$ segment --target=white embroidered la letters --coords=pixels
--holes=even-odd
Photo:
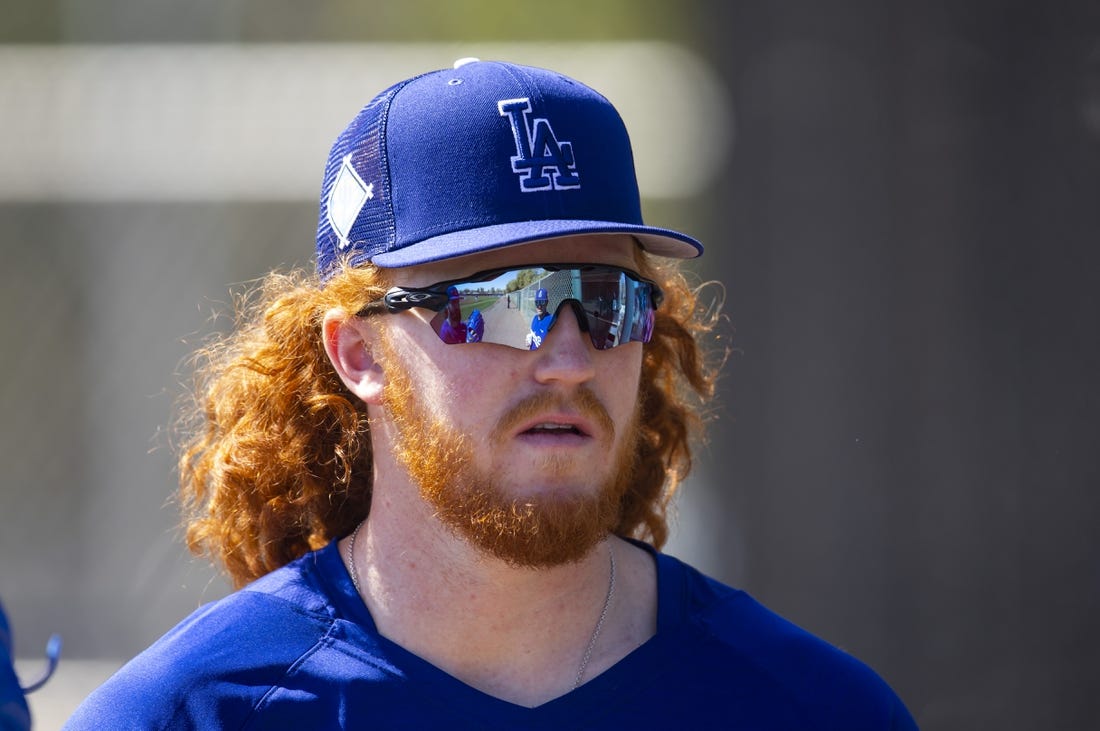
[[[547,118],[535,118],[527,122],[532,107],[528,98],[498,101],[499,115],[508,117],[512,128],[517,154],[511,158],[512,170],[520,176],[520,187],[523,192],[580,188],[580,181],[576,166],[571,142],[558,140]]]

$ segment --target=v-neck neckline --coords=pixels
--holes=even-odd
[[[673,560],[644,543],[631,540],[632,544],[644,549],[656,564],[658,600],[656,633],[609,668],[572,690],[537,706],[529,707],[503,700],[469,685],[426,660],[380,634],[367,607],[355,589],[335,542],[322,551],[318,568],[330,591],[337,613],[352,625],[347,631],[354,644],[364,646],[364,650],[383,671],[404,679],[415,689],[424,688],[423,693],[419,693],[425,704],[437,705],[454,714],[465,713],[476,723],[541,725],[551,728],[576,726],[578,708],[586,709],[586,723],[613,709],[607,699],[636,688],[638,675],[634,669],[638,664],[651,668],[661,668],[659,658],[672,630],[682,622],[684,610],[682,572],[677,572]]]

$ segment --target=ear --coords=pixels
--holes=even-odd
[[[336,308],[326,312],[323,323],[323,336],[325,350],[338,375],[349,390],[367,404],[380,405],[385,378],[382,366],[373,358],[370,327],[361,320],[348,315],[346,311]]]

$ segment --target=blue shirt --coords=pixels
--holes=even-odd
[[[369,613],[356,592],[333,542],[216,603],[204,606],[126,666],[87,699],[70,720],[66,729],[330,729],[345,728],[398,729],[714,729],[876,731],[916,729],[912,719],[891,688],[864,664],[770,612],[745,593],[720,584],[670,556],[653,552],[658,567],[659,601],[657,634],[621,661],[572,692],[531,709],[481,693],[379,635]]]
[[[25,731],[30,728],[30,716],[28,706],[13,665],[12,657],[13,647],[9,625],[2,606],[0,604],[0,731]]]
[[[536,349],[541,346],[543,340],[546,336],[549,329],[553,322],[554,316],[548,313],[542,315],[537,314],[532,317],[530,334],[534,337],[529,347],[531,350]]]

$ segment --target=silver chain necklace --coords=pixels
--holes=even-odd
[[[358,524],[351,535],[347,551],[347,560],[352,581],[358,595],[362,598],[362,592],[355,563],[354,552],[357,536],[365,521]]]
[[[601,612],[587,646],[577,673],[573,689],[577,689],[582,683],[584,675],[608,612],[612,598],[614,594],[616,570],[614,553],[609,543],[608,548],[610,563],[610,574],[607,592]]]
[[[615,589],[616,566],[614,553],[609,543],[608,548],[610,563],[610,572],[607,593],[600,614],[588,643],[577,672],[573,688],[574,690],[580,686],[608,613]],[[363,524],[362,521],[352,533],[348,544],[347,555],[347,561],[350,575],[356,591],[361,597],[362,593],[355,561],[354,552],[357,536]]]

